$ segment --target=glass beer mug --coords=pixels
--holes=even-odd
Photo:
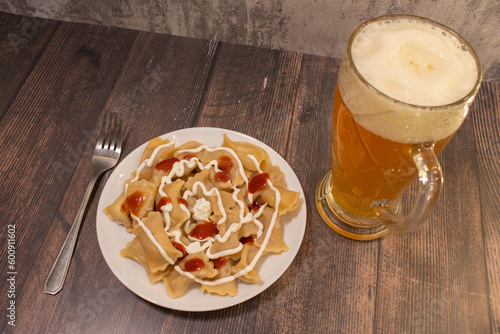
[[[346,237],[359,240],[369,240],[379,238],[390,231],[407,232],[415,230],[427,220],[437,201],[442,184],[442,172],[437,156],[449,142],[464,120],[481,83],[482,71],[477,55],[468,43],[460,36],[448,28],[430,20],[408,15],[389,15],[370,20],[356,29],[349,40],[347,50],[341,64],[334,97],[332,168],[321,180],[317,187],[315,195],[317,207],[324,221],[335,231]],[[401,194],[414,183],[416,178],[418,189],[417,194],[408,213],[401,214]]]

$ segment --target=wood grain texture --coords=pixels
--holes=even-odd
[[[190,127],[196,113],[196,103],[201,97],[202,90],[197,89],[206,77],[206,62],[210,63],[212,55],[206,55],[211,46],[203,40],[191,40],[152,34],[138,34],[127,54],[131,55],[123,65],[121,74],[114,83],[108,99],[103,109],[120,113],[124,121],[126,142],[124,149],[124,156],[152,137],[168,132],[179,127]],[[98,293],[97,303],[92,294],[66,294],[64,299],[60,299],[58,308],[77,303],[79,311],[73,314],[56,314],[48,329],[57,332],[73,332],[81,330],[85,332],[101,332],[102,326],[101,319],[105,318],[109,330],[119,333],[124,331],[139,332],[145,327],[154,331],[161,328],[162,321],[151,322],[149,317],[157,311],[158,315],[157,320],[162,319],[163,310],[148,303],[135,303],[136,297],[117,281],[109,270],[101,271],[102,266],[106,267],[101,255],[95,251],[99,248],[95,235],[95,214],[98,201],[94,201],[85,220],[79,239],[79,245],[85,245],[76,249],[65,290],[81,287],[89,288]],[[76,199],[75,189],[80,191],[88,178],[77,177],[64,194],[63,205]],[[175,111],[190,106],[195,109],[185,113],[186,117],[179,117],[176,124]],[[124,306],[119,313],[114,312],[114,306],[117,301]],[[188,66],[179,66],[179,61],[184,61],[189,58],[193,63]],[[90,162],[91,147],[81,161]],[[74,215],[76,207],[63,211]],[[59,245],[51,248],[54,258]],[[136,314],[150,315],[136,318]],[[94,198],[99,198],[99,189]],[[100,109],[95,115],[101,114]]]
[[[273,332],[279,332],[284,327],[287,333],[294,333],[297,328],[302,332],[315,331],[319,333],[340,332],[369,333],[372,328],[374,314],[378,251],[378,241],[362,243],[353,241],[336,234],[323,222],[316,209],[314,195],[316,185],[331,166],[332,115],[333,97],[339,61],[305,55],[301,75],[301,80],[295,106],[294,116],[288,149],[286,156],[301,181],[305,191],[308,211],[307,232],[297,259],[297,278],[293,281],[296,297],[291,301],[285,301],[293,306],[293,312],[283,315],[280,322],[274,322],[269,318],[267,322]],[[283,285],[289,285],[284,280]]]
[[[475,155],[475,147],[469,136],[473,129],[472,119],[469,117],[440,157],[444,178],[444,183],[438,207],[424,227],[412,233],[403,235],[390,235],[381,240],[381,247],[378,288],[377,293],[377,313],[376,332],[390,332],[477,333],[487,333],[489,329],[488,297],[485,267],[483,256],[478,177]]]
[[[226,128],[242,132],[254,137],[269,145],[279,153],[284,155],[286,151],[287,140],[293,112],[293,106],[301,65],[302,56],[298,54],[274,51],[258,48],[237,46],[233,44],[223,44],[218,52],[209,83],[196,125]]]
[[[481,216],[484,245],[484,253],[486,265],[489,299],[492,333],[500,333],[500,135],[500,86],[490,83],[483,83],[481,91],[475,102],[475,109],[472,114],[474,125],[474,136],[477,153],[476,160],[479,176],[479,192],[481,200]]]
[[[16,224],[16,329],[0,321],[0,332],[73,333],[139,333],[150,332],[207,333],[500,333],[500,186],[500,84],[485,82],[465,123],[439,158],[444,170],[445,183],[437,209],[424,227],[410,234],[390,234],[379,240],[368,242],[352,241],[334,233],[322,220],[315,207],[314,193],[317,182],[331,166],[332,106],[339,59],[136,31],[71,23],[48,23],[24,50],[26,58],[19,61],[11,52],[0,49],[0,63],[17,65],[19,76],[12,71],[0,80],[0,87],[8,87],[9,77],[19,82],[7,95],[0,95],[0,104],[6,108],[0,123],[0,183],[1,241],[7,238],[7,225]],[[126,289],[109,270],[100,252],[95,232],[95,218],[98,200],[109,173],[104,175],[89,205],[64,289],[56,296],[43,295],[42,283],[72,223],[92,171],[91,158],[102,114],[106,111],[118,112],[123,119],[125,128],[124,156],[149,139],[184,127],[215,126],[243,132],[265,142],[285,158],[294,170],[303,186],[308,213],[306,233],[299,253],[285,274],[263,293],[239,305],[218,311],[193,313],[165,309],[147,302]],[[0,26],[6,34],[18,31],[20,19],[0,13],[0,23],[4,17],[19,23]],[[3,308],[8,301],[7,294],[1,293],[0,304]],[[1,246],[0,258],[7,258],[7,247]],[[7,282],[2,280],[0,286],[6,292]],[[409,206],[415,188],[407,196]]]
[[[18,317],[25,320],[16,328],[21,330],[50,324],[37,321],[37,315],[44,314],[54,319],[54,324],[62,323],[59,318],[61,314],[56,307],[58,299],[39,298],[43,280],[63,241],[79,205],[92,171],[90,152],[94,150],[87,145],[104,104],[127,56],[137,32],[107,28],[61,23],[40,56],[0,123],[0,144],[2,148],[0,183],[2,187],[1,200],[3,220],[2,229],[8,224],[16,224],[16,247],[20,250],[16,256],[19,274],[16,284],[17,289]],[[69,201],[64,201],[63,193],[68,189],[72,194]],[[7,249],[2,247],[0,254],[5,259]],[[6,324],[2,322],[3,331]],[[75,262],[79,262],[77,254]]]
[[[21,86],[32,69],[40,54],[51,37],[59,23],[53,20],[30,18],[23,16],[3,14],[0,23],[0,56],[3,61],[0,64],[0,90],[2,93],[2,99],[0,99],[0,120],[14,99]]]

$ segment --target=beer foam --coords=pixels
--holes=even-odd
[[[449,104],[459,100],[465,96],[473,89],[477,76],[476,64],[474,58],[457,38],[442,30],[427,23],[414,20],[400,20],[394,21],[385,21],[369,25],[360,32],[353,41],[351,50],[354,63],[357,69],[370,84],[383,93],[397,100],[412,104],[428,106],[436,106]]]
[[[395,20],[383,20],[369,24],[359,31],[352,41],[351,50],[352,60],[356,69],[370,85],[392,99],[409,104],[428,107],[445,106],[461,100],[474,90],[478,77],[478,69],[475,58],[461,40],[442,29],[427,22],[411,18],[399,18]],[[467,114],[468,105],[454,106],[444,114],[435,110],[424,110],[414,117],[415,112],[410,106],[395,102],[382,101],[384,96],[379,96],[355,79],[350,70],[344,67],[338,79],[344,83],[340,88],[344,100],[358,122],[367,129],[386,138],[401,142],[413,142],[438,140],[454,133],[458,128]]]

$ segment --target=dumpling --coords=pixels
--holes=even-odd
[[[144,180],[140,180],[135,182],[131,182],[126,189],[126,195],[124,203],[124,209],[128,211],[132,215],[141,218],[147,216],[148,213],[154,209],[154,205],[156,196],[157,187],[152,183]]]
[[[271,159],[265,150],[254,144],[246,142],[234,142],[230,140],[228,136],[224,134],[223,146],[230,148],[235,152],[242,163],[244,168],[251,171],[259,171],[256,167],[254,162],[247,156],[248,154],[253,155],[256,159],[261,169],[264,169],[267,165],[271,163]]]

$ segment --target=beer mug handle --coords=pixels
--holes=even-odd
[[[412,154],[418,173],[418,193],[412,208],[406,217],[402,217],[396,214],[390,207],[389,200],[380,200],[372,203],[372,207],[375,211],[378,218],[386,227],[393,231],[400,232],[410,232],[415,230],[421,226],[428,218],[436,204],[443,183],[442,170],[433,148],[433,145],[419,145],[413,149]]]

